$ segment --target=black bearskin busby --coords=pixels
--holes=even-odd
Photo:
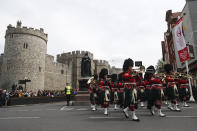
[[[96,74],[93,75],[95,81],[96,80],[98,79],[98,75]]]
[[[117,80],[117,74],[112,74],[111,78],[112,82],[116,82]]]
[[[102,68],[100,73],[99,74],[99,78],[103,78],[104,80],[104,75],[108,75],[108,70],[106,68]]]
[[[122,74],[124,73],[120,73],[119,75],[118,73],[118,81],[121,82],[122,82],[123,78],[122,80]]]
[[[133,61],[133,60],[129,58],[125,60],[123,66],[123,70],[124,72],[128,70],[129,67],[133,67],[134,62]]]
[[[165,64],[164,67],[165,72],[168,74],[170,74],[170,71],[174,70],[173,69],[172,65],[170,64]]]
[[[150,65],[152,66],[149,66],[146,70],[144,77],[145,78],[143,79],[148,81],[152,76],[155,72],[155,70],[154,66]]]

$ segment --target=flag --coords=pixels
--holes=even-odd
[[[190,59],[189,53],[187,48],[183,34],[183,17],[181,17],[177,22],[174,27],[174,39],[175,45],[177,48],[178,53],[180,61],[181,62],[182,62],[186,61]]]

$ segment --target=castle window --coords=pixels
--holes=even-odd
[[[9,71],[11,67],[9,66],[11,65],[7,64],[7,71]]]
[[[10,34],[10,38],[13,38],[13,34]]]
[[[61,70],[61,74],[64,74],[64,70]]]
[[[41,66],[40,68],[39,66],[39,72],[43,71],[42,70]]]
[[[24,43],[24,48],[27,49],[28,47],[28,43]]]

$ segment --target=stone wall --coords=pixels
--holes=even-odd
[[[111,66],[113,67],[110,69],[110,74],[119,74],[123,72],[122,69],[123,68],[116,68],[115,66]]]
[[[108,73],[110,73],[110,67],[109,63],[105,60],[94,60],[95,66],[95,73],[99,75],[100,72],[102,68],[104,68],[108,69]]]
[[[27,90],[32,90],[36,92],[36,91],[40,89],[44,89],[44,82],[45,62],[45,58],[47,47],[47,34],[43,33],[43,29],[39,30],[31,28],[11,27],[13,26],[9,25],[6,32],[5,39],[5,45],[3,61],[2,70],[1,84],[0,87],[2,88],[6,88],[10,89],[10,87],[14,84],[18,84],[18,80],[23,80],[26,78],[31,80],[32,81],[27,83]]]
[[[1,79],[2,68],[3,60],[3,56],[5,55],[1,54],[0,57],[0,79]],[[1,81],[0,80],[0,85],[1,85]]]
[[[65,53],[59,54],[57,56],[57,62],[66,64],[67,63],[72,63],[72,87],[75,88],[79,87],[79,81],[81,78],[81,63],[82,57],[86,54],[84,53],[88,52],[88,56],[90,57],[91,61],[91,71],[93,75],[95,70],[95,65],[93,59],[93,54],[87,51],[72,51],[72,52]]]
[[[46,55],[45,64],[45,77],[44,84],[45,90],[63,90],[65,88],[66,84],[67,83],[71,83],[72,81],[71,82],[72,70],[71,72],[72,65],[65,64],[54,62],[54,57],[50,55]]]

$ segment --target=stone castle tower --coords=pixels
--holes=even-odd
[[[5,45],[2,66],[1,79],[0,88],[9,87],[14,84],[18,84],[18,80],[21,80],[28,79],[32,81],[27,83],[27,90],[33,90],[44,89],[44,83],[45,61],[45,57],[47,49],[47,34],[45,34],[43,29],[41,27],[40,30],[31,28],[23,27],[20,25],[23,24],[19,21],[18,20],[16,28],[10,25],[7,27],[5,38]]]

